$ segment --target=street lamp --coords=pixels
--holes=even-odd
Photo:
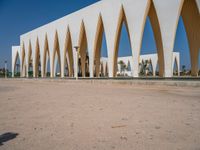
[[[5,78],[7,78],[7,60],[5,60],[4,64],[5,62]]]
[[[77,65],[76,65],[77,67],[76,72],[77,70],[75,77],[76,75],[76,80],[78,80],[78,67],[79,63],[78,65],[79,59],[79,46],[76,46],[74,47],[75,49],[77,61],[76,59],[77,63]]]

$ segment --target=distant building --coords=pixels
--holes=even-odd
[[[128,57],[119,57],[118,60],[117,70],[117,74],[121,74],[122,73],[123,75],[132,77],[133,76],[132,73],[134,69],[133,66],[133,58],[130,56],[126,56]],[[156,68],[157,68],[159,63],[158,62],[158,55],[156,54],[149,54],[145,55],[141,55],[139,61],[141,63],[147,61],[148,61],[151,66],[152,70],[152,76],[156,76]],[[179,77],[180,73],[180,53],[176,52],[173,52],[173,59],[172,68],[174,71],[174,65],[178,66],[177,67],[177,74]],[[105,74],[105,69],[108,63],[108,58],[104,57],[102,58],[101,59],[101,65],[104,67],[100,68],[104,70],[100,70],[101,74]],[[125,65],[126,67],[123,72],[121,69],[121,67],[119,63],[121,60]]]

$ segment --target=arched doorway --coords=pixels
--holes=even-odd
[[[60,51],[60,47],[59,45],[58,34],[56,30],[54,44],[53,59],[53,65],[51,70],[52,76],[53,77],[61,77],[61,66]]]
[[[20,72],[20,63],[21,65],[20,60],[19,53],[17,52],[14,63],[14,77],[20,77],[21,73]]]
[[[126,16],[124,11],[123,7],[122,7],[120,12],[118,24],[116,37],[115,41],[114,56],[114,67],[113,69],[114,77],[118,76],[117,72],[118,68],[119,65],[121,69],[126,70],[127,70],[127,68],[126,63],[122,60],[118,60],[119,57],[128,56],[132,56],[131,44],[130,39],[129,30],[128,28]],[[125,75],[120,75],[119,73],[119,76],[123,76]]]
[[[177,24],[177,28],[174,46],[174,51],[176,51],[180,53],[181,59],[181,75],[184,76],[198,76],[199,67],[198,65],[198,61],[200,42],[200,27],[199,29],[200,23],[200,17],[198,7],[195,0],[184,0],[179,20]]]
[[[89,62],[90,64],[89,59],[88,48],[87,43],[88,45],[87,40],[86,33],[85,29],[84,22],[82,22],[81,27],[79,42],[79,50],[80,48],[79,52],[78,67],[78,76],[81,77],[88,77],[90,76],[89,67]]]
[[[36,43],[35,56],[35,67],[33,72],[33,76],[37,78],[40,77],[41,77],[41,59],[40,50],[39,41],[37,37]]]
[[[73,75],[74,70],[73,67],[73,50],[72,45],[71,36],[69,28],[68,28],[65,42],[64,57],[64,76],[67,77],[72,77]]]
[[[152,64],[152,60],[148,60],[145,62],[144,60],[144,63],[148,64],[149,67],[152,67],[152,75],[164,76],[164,60],[163,47],[161,34],[160,27],[157,14],[155,8],[153,1],[152,3],[151,1],[150,6],[146,19],[146,23],[145,23],[143,36],[142,41],[142,47],[140,53],[140,54],[144,55],[145,54],[157,54],[157,59],[158,59],[156,72],[155,74],[155,69],[153,69]]]
[[[28,65],[27,63],[28,67],[27,65],[28,73],[28,77],[33,77],[33,61],[32,52],[32,48],[31,41],[29,41],[28,52]]]
[[[94,57],[94,77],[102,77],[106,75],[104,74],[102,74],[100,70],[101,68],[100,69],[101,65],[100,62],[103,60],[108,59],[107,46],[105,33],[102,17],[100,14],[97,28],[97,31],[95,40]]]
[[[47,35],[46,33],[45,37],[44,52],[43,67],[44,65],[43,70],[43,77],[50,77],[50,56],[49,47]]]

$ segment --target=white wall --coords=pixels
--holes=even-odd
[[[20,68],[21,66],[21,59],[22,61],[21,57],[23,57],[21,55],[20,46],[12,46],[12,77],[14,77],[15,69],[15,64],[17,60],[17,56],[19,56],[20,62]],[[20,69],[21,71],[21,68]]]
[[[132,55],[133,61],[131,62],[132,66],[132,77],[138,77],[139,71],[139,67],[140,52],[144,28],[147,16],[149,12],[150,7],[154,6],[159,23],[158,27],[160,30],[161,38],[162,40],[160,44],[163,50],[164,72],[163,76],[167,77],[171,77],[173,74],[172,70],[173,56],[173,50],[176,31],[178,23],[184,0],[103,0],[64,17],[57,20],[20,36],[20,47],[22,52],[22,46],[24,43],[24,47],[26,56],[26,63],[28,63],[29,44],[32,48],[33,66],[33,70],[35,70],[36,52],[36,41],[38,40],[40,52],[41,60],[42,63],[44,59],[45,36],[47,36],[48,41],[48,45],[50,53],[50,57],[51,77],[55,77],[54,70],[54,58],[56,33],[57,32],[60,51],[61,63],[61,70],[62,78],[64,75],[64,53],[66,49],[66,36],[69,30],[71,37],[72,47],[79,45],[81,26],[83,23],[85,28],[87,38],[87,42],[90,61],[90,74],[93,78],[94,58],[94,54],[95,40],[99,18],[100,14],[102,18],[105,31],[108,53],[108,59],[109,77],[114,77],[114,54],[116,50],[115,42],[117,37],[119,22],[119,17],[123,7],[125,14],[131,43],[132,51]],[[77,72],[76,56],[73,52],[74,68],[74,73],[76,76]],[[200,7],[200,0],[196,0],[198,8]],[[44,67],[43,63],[41,64],[42,71]]]
[[[151,61],[153,72],[153,76],[156,76],[156,70],[158,63],[158,54],[149,54],[145,55],[141,55],[139,61],[140,64],[143,60],[145,62],[146,60]],[[118,58],[118,62],[121,61],[123,61],[127,66],[129,61],[131,66],[131,71],[127,71],[125,72],[128,76],[132,76],[132,67],[134,70],[133,66],[133,63],[130,62],[133,62],[133,58],[130,56],[126,56],[128,57],[120,57]],[[171,70],[172,68],[171,72],[173,72],[175,60],[177,61],[178,73],[178,77],[180,74],[180,53],[178,52],[173,52],[173,57],[171,67],[172,65]],[[103,57],[102,59],[101,57],[101,62],[105,68],[105,64],[108,63],[108,58]],[[120,73],[120,65],[118,65],[118,73]]]

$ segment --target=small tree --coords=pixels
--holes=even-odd
[[[125,63],[121,60],[120,60],[118,64],[120,65],[120,74],[122,74],[122,71],[124,73],[127,67]]]
[[[182,65],[182,71],[183,75],[186,75],[186,66],[184,65]]]
[[[140,65],[140,76],[144,76],[148,75],[148,74],[150,71],[150,61],[148,60],[144,60],[146,61],[142,61],[139,65]]]

